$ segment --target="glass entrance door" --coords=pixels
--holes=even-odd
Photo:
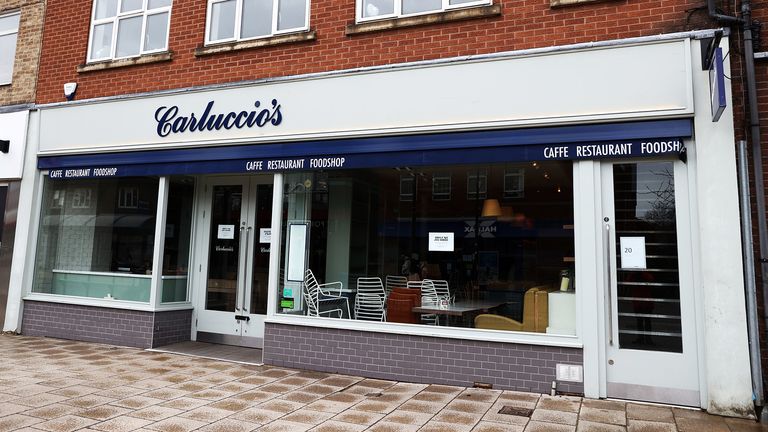
[[[200,267],[201,278],[198,287],[199,298],[198,305],[197,340],[262,348],[263,344],[264,322],[266,311],[272,199],[272,176],[246,177],[212,177],[205,183],[201,219],[206,234],[202,242],[207,255]]]
[[[699,392],[691,259],[690,220],[687,207],[688,202],[685,164],[678,161],[650,161],[646,162],[602,163],[603,213],[602,225],[604,257],[607,269],[605,276],[607,313],[606,396],[619,398],[699,406]]]

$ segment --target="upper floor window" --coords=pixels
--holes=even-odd
[[[308,30],[309,0],[209,0],[208,7],[208,19],[206,33],[206,43],[214,43],[266,37],[278,34]]]
[[[16,13],[0,16],[0,84],[7,84],[11,83],[15,56],[20,15],[18,12]]]
[[[358,21],[362,21],[374,19],[393,18],[430,13],[439,12],[462,7],[491,4],[489,0],[357,0],[357,13]]]
[[[94,0],[88,60],[93,61],[125,58],[167,50],[168,40],[168,32],[171,10],[171,0]]]

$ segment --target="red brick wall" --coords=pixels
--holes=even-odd
[[[245,50],[196,58],[192,52],[203,43],[206,14],[206,0],[174,0],[168,47],[174,52],[174,61],[77,74],[76,66],[85,63],[90,19],[91,1],[75,0],[48,0],[37,103],[63,102],[62,87],[64,82],[78,81],[78,99],[272,77],[376,65],[594,41],[665,33],[712,25],[700,8],[704,0],[617,0],[551,9],[548,0],[496,0],[502,7],[502,16],[350,36],[345,36],[345,27],[354,21],[356,0],[314,0],[311,6],[310,27],[317,32],[317,41]]]

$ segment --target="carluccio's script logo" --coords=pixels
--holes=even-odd
[[[255,109],[236,112],[222,113],[214,113],[214,101],[210,101],[200,115],[193,113],[186,115],[180,115],[178,106],[162,106],[155,111],[155,118],[157,125],[157,134],[162,137],[166,137],[173,133],[198,132],[237,128],[237,129],[257,127],[264,127],[268,125],[278,126],[282,121],[281,107],[276,99],[272,99],[271,106],[263,107],[260,101],[254,103]]]

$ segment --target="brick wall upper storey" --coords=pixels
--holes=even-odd
[[[493,16],[348,35],[346,28],[355,22],[355,0],[312,0],[309,25],[316,38],[294,43],[238,50],[196,57],[195,50],[203,46],[206,16],[206,0],[174,0],[170,25],[169,50],[174,54],[171,61],[84,72],[76,69],[86,61],[92,1],[74,0],[48,0],[37,103],[63,102],[62,84],[72,81],[78,82],[78,99],[134,93],[353,68],[568,44],[666,33],[714,25],[706,19],[705,0],[608,0],[553,7],[550,0],[494,0],[502,12]]]
[[[20,13],[15,57],[11,84],[0,85],[0,106],[14,105],[34,102],[42,37],[45,6],[44,0],[0,0],[0,15],[19,11]]]

